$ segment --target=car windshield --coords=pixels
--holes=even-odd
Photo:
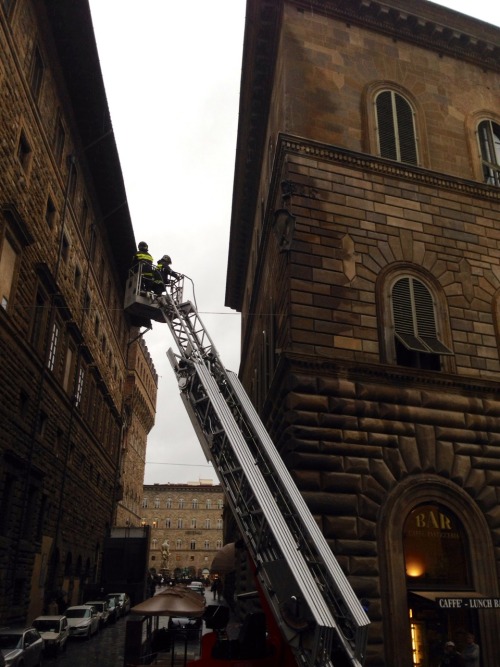
[[[0,650],[11,650],[17,648],[21,641],[21,636],[18,634],[0,634]]]
[[[90,603],[99,611],[102,612],[104,608],[104,607],[103,603],[95,602]]]
[[[68,608],[65,613],[68,618],[84,618],[89,616],[90,614],[90,610],[88,609],[74,609]]]
[[[35,620],[32,625],[40,632],[57,632],[59,629],[59,625],[58,621],[52,620]]]

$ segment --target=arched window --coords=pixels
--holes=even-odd
[[[142,506],[143,508],[147,508],[148,506],[148,498],[146,497],[144,497],[142,502]]]
[[[217,522],[217,528],[218,530],[222,529],[222,519],[218,519]]]
[[[193,499],[192,502],[192,509],[198,509],[199,501],[197,499]]]
[[[216,545],[216,549],[221,549],[222,547],[222,542],[221,540],[217,540]]]
[[[478,124],[478,137],[482,163],[484,182],[492,186],[500,187],[500,124],[490,120],[484,120]]]
[[[191,528],[194,529],[197,527],[197,522],[196,518],[192,518],[191,521]]]
[[[206,509],[211,509],[211,505],[212,503],[211,499],[207,499],[206,502]]]
[[[425,503],[417,506],[407,515],[403,529],[403,545],[407,580],[412,588],[427,587],[431,585],[439,588],[454,587],[464,591],[471,585],[467,561],[467,545],[462,525],[449,509],[436,503]]]
[[[210,529],[211,527],[211,521],[208,517],[206,520],[205,518],[205,527],[206,529]]]
[[[160,499],[157,495],[154,500],[154,508],[160,508]]]
[[[217,508],[219,509],[223,509],[223,500],[221,499],[220,498],[217,502]]]
[[[183,509],[184,507],[184,502],[185,504],[184,498],[180,498],[179,501],[179,509]]]
[[[375,97],[375,107],[378,147],[380,156],[401,162],[417,165],[419,161],[415,124],[414,111],[409,102],[400,94],[392,90],[383,90]]]
[[[176,541],[176,549],[180,550],[182,547],[182,540],[178,539]]]
[[[182,518],[178,518],[177,523],[177,527],[180,529],[184,528],[183,527],[183,520]]]
[[[167,528],[171,528],[171,518],[167,518],[165,522],[165,527]]]
[[[167,509],[171,509],[172,507],[172,500],[169,496],[166,501],[166,507]]]
[[[196,542],[195,540],[191,540],[190,543],[190,548],[191,550],[195,550],[196,548]]]
[[[403,366],[432,370],[441,370],[440,355],[449,355],[453,353],[439,340],[438,334],[434,302],[430,292],[423,282],[412,276],[404,276],[399,278],[394,282],[391,292],[392,312],[395,342],[396,363]]]

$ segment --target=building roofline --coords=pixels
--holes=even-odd
[[[101,222],[112,240],[111,249],[120,278],[125,283],[131,259],[136,247],[123,176],[105,90],[88,0],[79,0],[75,2],[62,2],[58,0],[35,0],[39,13],[44,12],[51,32],[66,90],[70,100],[86,163],[92,179],[101,215]]]
[[[264,155],[264,145],[282,13],[285,1],[300,10],[337,18],[349,24],[356,24],[401,40],[405,40],[448,56],[474,63],[485,69],[500,71],[500,28],[425,0],[386,0],[379,2],[372,0],[248,0],[245,26],[239,115],[226,286],[225,305],[241,312],[247,269],[250,253],[261,166]]]

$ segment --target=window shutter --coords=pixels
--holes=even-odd
[[[387,158],[411,164],[418,164],[418,159],[413,109],[405,98],[393,91],[383,91],[376,97],[377,128],[380,152],[381,156]]]
[[[422,282],[411,277],[403,277],[394,284],[392,292],[392,303],[395,333],[396,338],[408,349],[418,352],[449,355],[453,353],[438,339],[437,333],[433,300],[429,291]]]
[[[396,94],[395,96],[400,150],[400,158],[402,162],[413,164],[417,165],[416,136],[415,138],[413,111],[408,102],[402,97]]]
[[[378,132],[380,155],[383,157],[396,160],[397,158],[396,138],[392,104],[392,96],[391,91],[384,91],[377,96],[376,103]]]
[[[395,332],[396,336],[408,349],[423,352],[428,352],[427,347],[417,338],[412,304],[410,283],[410,279],[407,277],[401,279],[394,285],[392,293]]]

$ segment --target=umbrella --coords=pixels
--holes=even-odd
[[[205,610],[205,600],[198,594],[179,587],[172,587],[134,606],[130,612],[150,616],[178,616],[192,618],[201,617]]]
[[[221,574],[231,572],[235,570],[235,542],[227,544],[218,551],[213,560],[211,566],[211,571],[220,573]]]

